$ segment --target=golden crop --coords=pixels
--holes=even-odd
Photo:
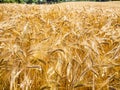
[[[64,3],[52,5],[29,5],[23,4],[25,5],[19,4],[0,4],[0,90],[119,90],[120,88],[120,5],[119,7],[120,2],[108,2],[104,3],[84,2],[70,3]]]

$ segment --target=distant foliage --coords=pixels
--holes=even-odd
[[[111,1],[109,0],[0,0],[0,3],[28,3],[29,4],[34,3],[39,4],[46,3],[50,3],[51,4],[57,2],[64,2],[77,1]],[[118,0],[114,0],[116,1]]]

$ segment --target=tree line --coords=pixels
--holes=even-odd
[[[63,2],[76,1],[112,1],[110,0],[0,0],[0,3],[25,3],[30,4],[34,3],[39,4],[49,3],[50,4],[54,3]]]

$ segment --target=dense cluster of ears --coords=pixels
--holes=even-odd
[[[54,4],[50,5],[46,4],[42,5],[38,5],[32,4],[33,5],[25,4],[0,4],[0,90],[120,90],[120,7],[119,2],[107,2],[103,3],[89,2],[67,2],[69,3]]]

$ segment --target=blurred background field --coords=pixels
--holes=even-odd
[[[34,4],[18,4],[14,3],[4,4],[0,4],[0,90],[120,90],[120,2],[69,2],[65,3],[36,5]]]

